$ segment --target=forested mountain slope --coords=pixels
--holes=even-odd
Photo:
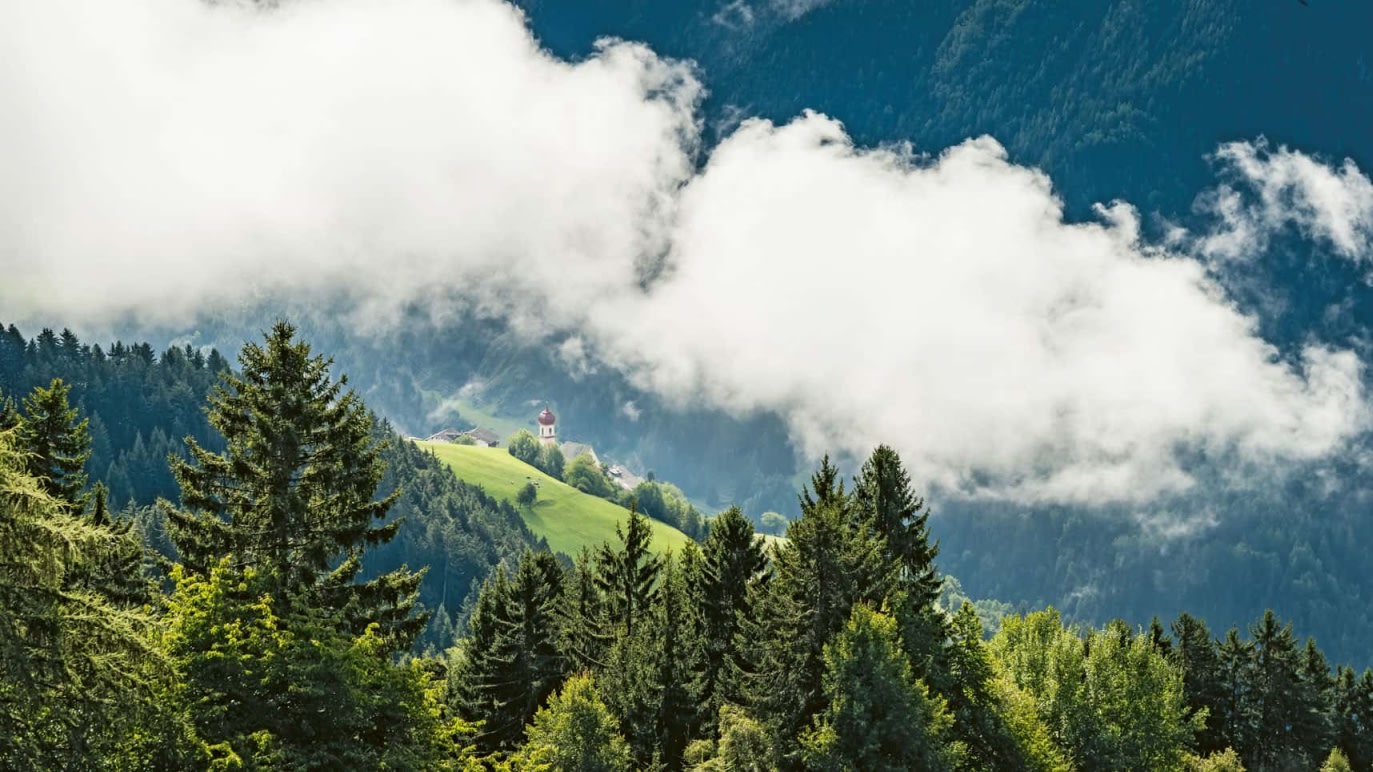
[[[58,378],[70,387],[70,401],[81,417],[90,420],[91,454],[86,466],[89,477],[108,486],[111,509],[127,509],[143,524],[153,545],[168,555],[173,549],[157,511],[151,506],[159,497],[177,503],[180,493],[168,467],[168,456],[185,457],[185,436],[210,449],[222,449],[222,438],[206,423],[205,400],[221,374],[231,367],[218,352],[174,347],[158,355],[148,343],[100,345],[83,343],[68,329],[59,334],[45,328],[30,341],[12,324],[0,336],[0,393],[17,403],[33,389]],[[435,644],[451,641],[452,625],[464,615],[463,605],[496,564],[516,558],[526,548],[543,546],[542,540],[530,533],[513,507],[454,477],[445,465],[402,439],[387,423],[379,422],[374,431],[383,442],[386,471],[379,488],[382,495],[400,491],[391,515],[405,520],[395,539],[377,548],[368,573],[384,573],[404,565],[427,568],[418,599],[430,610],[444,610],[436,617]]]

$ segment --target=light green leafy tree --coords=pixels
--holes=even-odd
[[[523,772],[620,772],[632,769],[628,744],[618,732],[615,721],[597,691],[593,677],[587,674],[573,675],[546,706],[538,711],[526,732],[527,741],[513,759],[512,767]]]
[[[855,606],[848,622],[831,643],[825,647],[823,689],[828,705],[800,740],[806,767],[819,770],[874,770],[948,769],[957,761],[945,738],[953,722],[941,699],[914,677],[902,648],[895,618],[862,604]]]

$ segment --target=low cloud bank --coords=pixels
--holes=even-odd
[[[0,6],[0,46],[16,65],[0,72],[0,316],[46,315],[93,323],[127,314],[165,323],[272,293],[347,298],[371,319],[409,303],[473,303],[530,331],[570,334],[578,356],[621,368],[639,385],[682,402],[781,413],[805,450],[861,453],[880,441],[898,446],[921,477],[951,492],[1029,502],[1103,503],[1147,500],[1192,486],[1187,459],[1202,455],[1260,469],[1333,455],[1370,424],[1362,363],[1353,353],[1314,343],[1283,359],[1207,274],[1292,227],[1352,261],[1369,258],[1373,185],[1351,162],[1336,166],[1260,142],[1225,145],[1216,153],[1222,183],[1201,202],[1216,228],[1156,245],[1141,242],[1138,214],[1124,202],[1100,208],[1097,223],[1067,223],[1046,175],[1012,163],[995,139],[975,138],[928,158],[904,148],[856,149],[835,119],[810,113],[783,125],[747,120],[697,165],[700,85],[690,67],[626,42],[606,42],[587,60],[570,64],[541,51],[514,8],[491,0],[340,0],[290,3],[271,11],[179,0],[52,0]]]

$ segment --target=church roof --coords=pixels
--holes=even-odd
[[[542,412],[538,416],[538,421],[539,425],[550,426],[556,423],[556,417],[546,405]]]

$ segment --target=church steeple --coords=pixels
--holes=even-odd
[[[537,419],[539,426],[539,441],[545,445],[551,445],[556,443],[556,417],[546,404],[543,410],[539,415]]]

